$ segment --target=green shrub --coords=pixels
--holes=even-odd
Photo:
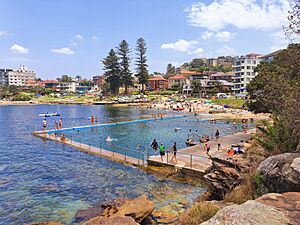
[[[18,94],[16,95],[11,99],[14,101],[30,101],[31,100],[31,96],[30,95]]]

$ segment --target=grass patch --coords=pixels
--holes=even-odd
[[[212,99],[212,103],[220,105],[229,105],[231,107],[238,108],[242,108],[243,104],[245,104],[245,100],[243,99],[227,98],[225,99]]]
[[[195,204],[183,214],[180,218],[180,224],[183,225],[199,225],[199,224],[208,220],[211,218],[218,212],[219,208],[211,203],[209,202],[200,202]]]
[[[239,205],[244,203],[249,200],[253,200],[253,194],[254,194],[252,185],[250,184],[243,184],[245,185],[241,185],[235,188],[234,190],[227,194],[226,195],[224,199],[225,202],[232,202]]]

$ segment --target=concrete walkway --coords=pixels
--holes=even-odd
[[[202,173],[211,166],[211,159],[207,156],[202,143],[197,145],[178,150],[177,153],[177,161],[171,161],[173,154],[171,153],[167,153],[162,162],[159,155],[150,156],[148,160],[148,165],[165,166],[171,166],[184,168],[188,168]],[[251,135],[255,130],[253,129],[247,132],[249,133],[240,132],[230,135],[222,137],[217,141],[216,140],[208,142],[211,148],[210,153],[211,157],[217,157],[222,159],[226,159],[226,152],[229,147],[233,144],[237,144],[241,142],[241,141],[245,142],[250,139]],[[219,143],[221,143],[221,148],[218,152],[217,145]]]
[[[138,166],[147,166],[147,161],[145,160],[129,156],[125,154],[122,154],[115,152],[99,148],[93,146],[78,142],[68,139],[66,138],[63,142],[60,137],[56,137],[47,133],[33,132],[33,135],[45,139],[58,142],[74,147],[79,150],[86,153],[106,158],[115,161],[119,162],[133,165]],[[141,154],[143,154],[142,151]]]

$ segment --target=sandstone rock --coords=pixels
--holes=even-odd
[[[283,153],[285,154],[280,154],[272,156],[268,158],[261,162],[257,170],[262,176],[262,181],[264,186],[268,192],[275,192],[279,193],[293,191],[300,191],[300,153]]]
[[[239,185],[242,181],[243,180],[239,173],[241,169],[237,164],[224,160],[217,158],[212,158],[212,166],[205,171],[206,174],[204,176],[205,180],[207,181],[210,186],[211,196],[212,199],[218,200],[222,200],[226,194],[227,193],[231,192],[235,187]]]
[[[154,202],[149,200],[147,196],[145,195],[143,195],[133,200],[129,200],[124,204],[117,209],[118,210],[115,214],[115,215],[120,216],[128,216],[132,217],[135,221],[139,223],[145,218],[151,214],[154,209]]]
[[[87,221],[91,224],[102,224],[105,219],[105,218],[118,217],[130,217],[134,219],[137,223],[141,223],[140,222],[151,214],[154,208],[154,202],[149,200],[145,194],[139,197],[134,199],[128,199],[124,198],[113,200],[97,206],[91,207],[87,209],[77,211],[74,223],[79,223],[83,221]]]
[[[33,223],[27,225],[63,225],[61,223],[54,221],[50,221],[48,222]]]
[[[228,206],[218,211],[216,215],[209,220],[200,225],[223,225],[227,224],[234,225],[262,225],[260,224],[269,225],[296,225],[300,224],[300,193],[296,192],[288,192],[290,193],[278,194],[267,194],[262,196],[256,200],[251,200],[241,205],[235,205]]]
[[[120,216],[115,216],[111,217],[107,217],[109,218],[101,217],[97,217],[93,218],[86,222],[82,223],[82,225],[122,225],[139,225],[139,224],[135,222],[135,221],[132,217]]]
[[[176,213],[168,212],[157,211],[153,211],[152,215],[153,215],[154,220],[159,224],[173,224],[177,222],[178,222],[179,218],[177,214]]]

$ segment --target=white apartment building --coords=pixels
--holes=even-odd
[[[235,94],[237,94],[242,93],[246,91],[246,87],[250,82],[256,75],[254,71],[255,67],[256,68],[260,61],[259,56],[261,55],[257,54],[249,54],[245,56],[242,56],[236,59],[233,66],[234,75],[233,80],[234,85],[232,89]]]
[[[21,86],[25,86],[27,81],[36,79],[36,74],[34,71],[28,70],[26,66],[22,65],[21,65],[19,69],[0,69],[0,85],[10,85]]]

